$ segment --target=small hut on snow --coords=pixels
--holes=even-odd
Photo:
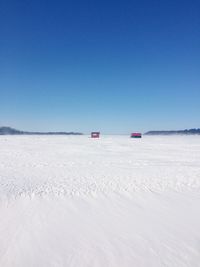
[[[137,132],[133,133],[132,132],[130,137],[133,138],[141,138],[142,136],[142,134]]]
[[[99,138],[100,136],[100,132],[91,132],[91,138]]]

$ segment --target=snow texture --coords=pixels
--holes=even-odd
[[[0,266],[9,267],[121,267],[200,267],[200,136],[145,136],[141,139],[132,139],[126,136],[106,136],[99,139],[92,139],[87,136],[0,136]]]

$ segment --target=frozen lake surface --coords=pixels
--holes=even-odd
[[[78,267],[200,267],[200,136],[181,136],[149,137],[145,136],[141,139],[131,139],[127,136],[106,136],[99,139],[91,139],[86,136],[0,136],[0,267],[55,267],[59,266]]]

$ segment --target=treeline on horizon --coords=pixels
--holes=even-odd
[[[165,131],[167,130],[159,131],[149,131],[146,133],[144,134],[147,135],[171,135],[182,134],[187,135],[200,134],[200,128],[194,128],[192,129],[178,130],[174,131],[176,130],[171,130],[167,131],[169,130]]]
[[[2,126],[4,127],[0,127],[0,135],[83,135],[83,133],[79,132],[33,132],[17,130],[13,128]],[[174,130],[153,131],[149,131],[143,134],[146,135],[193,135],[200,134],[200,128],[194,128],[192,129],[178,130],[174,131]]]
[[[13,128],[9,127],[0,127],[0,135],[82,135],[82,133],[76,132],[35,132],[23,131],[17,130]]]

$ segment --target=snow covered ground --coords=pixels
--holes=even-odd
[[[60,266],[72,267],[196,267],[200,267],[200,136],[143,137],[142,139],[131,139],[127,136],[106,136],[99,139],[91,139],[87,136],[0,136],[0,267],[55,267]]]

